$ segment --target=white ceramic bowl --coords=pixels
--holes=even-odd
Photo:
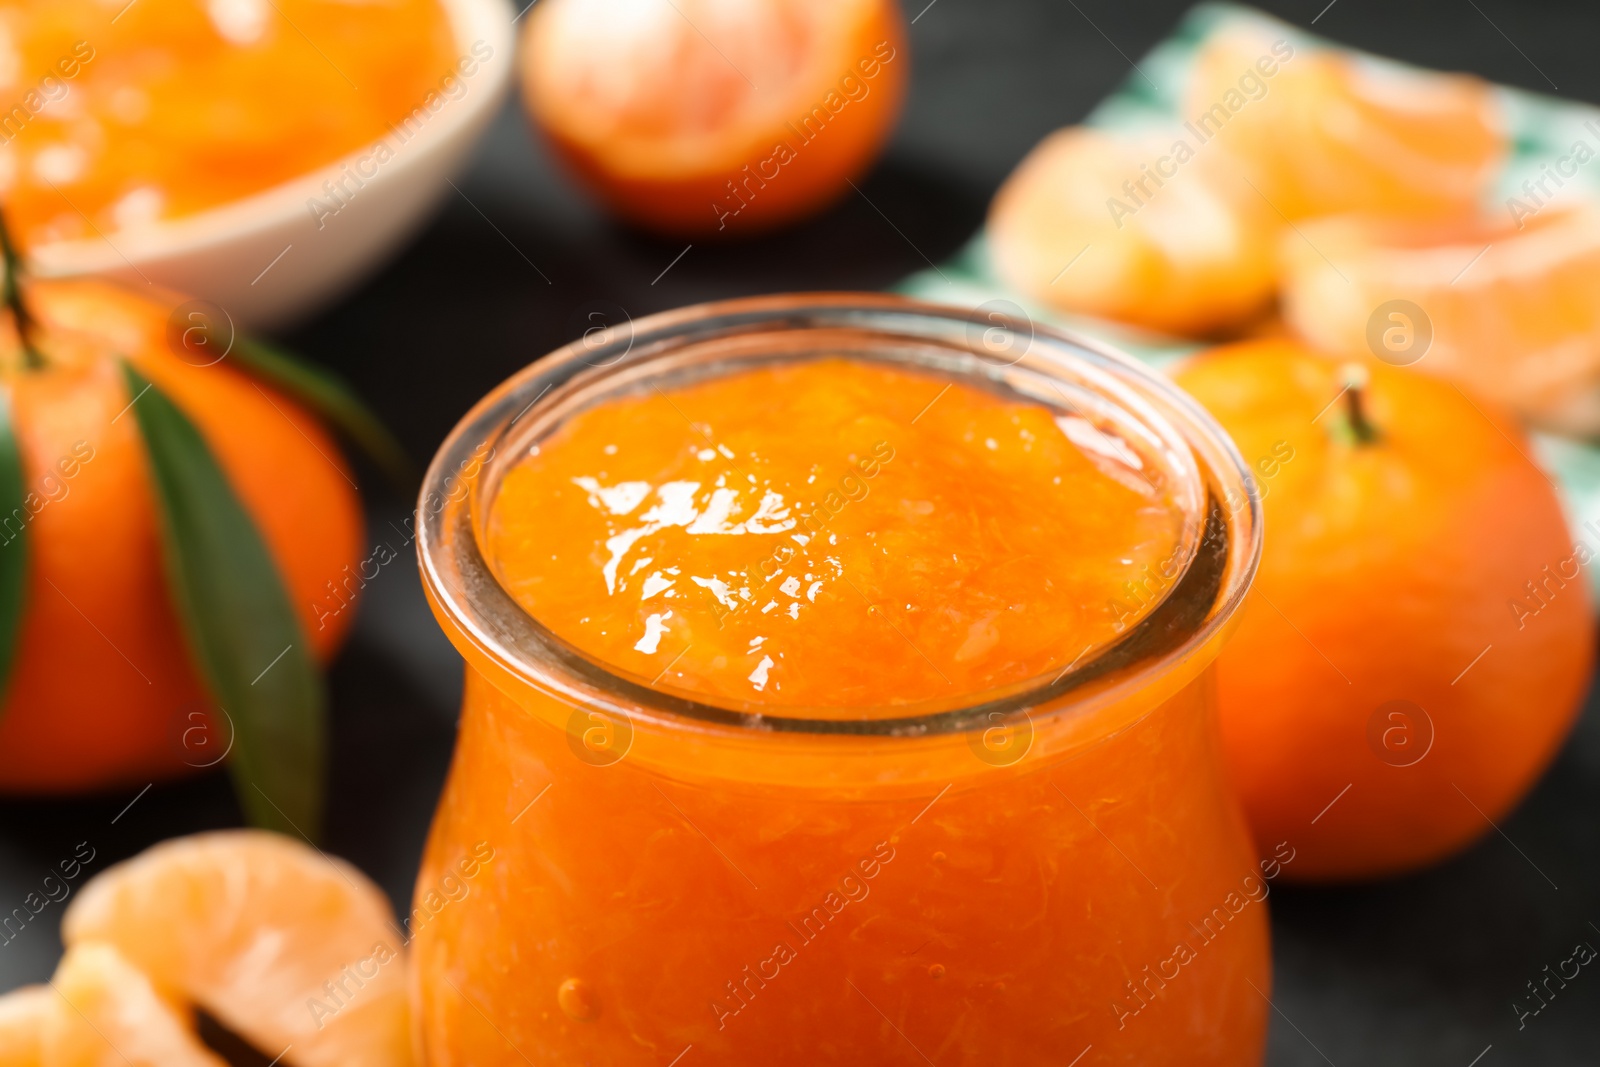
[[[441,0],[451,18],[461,57],[475,60],[470,73],[457,71],[457,83],[417,102],[411,117],[376,143],[367,145],[330,165],[241,200],[197,214],[128,231],[34,247],[28,255],[37,276],[103,275],[138,286],[148,283],[215,302],[242,325],[257,328],[284,327],[349,291],[418,226],[443,195],[456,195],[449,182],[462,168],[509,87],[514,66],[514,29],[508,0]]]

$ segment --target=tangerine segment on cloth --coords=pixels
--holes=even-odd
[[[221,750],[231,731],[214,717],[170,602],[147,459],[118,359],[124,355],[196,424],[264,538],[316,657],[330,659],[353,620],[354,576],[364,539],[361,503],[334,440],[303,408],[271,388],[235,371],[228,360],[202,367],[182,360],[167,347],[167,318],[180,297],[153,300],[96,280],[30,283],[26,296],[39,324],[48,366],[24,371],[14,329],[8,323],[0,337],[0,365],[12,389],[12,411],[26,485],[42,502],[26,523],[29,558],[25,619],[0,721],[0,791],[63,791],[173,777],[211,759],[186,748],[183,731],[199,722]]]
[[[42,1067],[226,1067],[226,1062],[201,1043],[185,1010],[174,1005],[164,993],[110,944],[87,941],[69,947],[58,967],[49,994],[58,1001],[46,1018],[40,1060]]]
[[[1283,245],[1285,315],[1297,332],[1317,347],[1338,354],[1373,353],[1385,361],[1436,373],[1508,406],[1524,418],[1559,433],[1588,437],[1600,431],[1600,204],[1583,199],[1567,205],[1553,205],[1514,221],[1501,213],[1436,223],[1381,217],[1340,217],[1303,223],[1303,238],[1287,236]]]
[[[139,2],[118,11],[97,0],[48,0],[0,9],[4,68],[15,72],[7,91],[13,107],[0,151],[0,192],[8,219],[25,246],[139,229],[257,194],[380,141],[402,143],[395,124],[415,126],[414,111],[459,90],[441,84],[447,74],[462,85],[450,22],[439,0],[389,0],[379,5],[329,0],[274,0],[270,3]]]
[[[1183,117],[1198,136],[1213,139],[1241,163],[1245,178],[1276,210],[1293,219],[1355,210],[1446,216],[1472,207],[1491,187],[1509,150],[1505,118],[1494,87],[1472,76],[1412,70],[1390,62],[1299,42],[1290,26],[1253,20],[1218,31],[1198,51],[1182,107]]]
[[[1073,126],[1056,132],[1040,143],[1010,176],[991,206],[987,231],[990,253],[1000,275],[1032,299],[1059,310],[1111,318],[1174,334],[1206,334],[1250,320],[1268,304],[1276,281],[1273,257],[1281,222],[1251,191],[1218,166],[1221,156],[1191,148],[1194,139],[1179,127],[1132,136]]]
[[[614,211],[637,224],[675,234],[749,233],[795,219],[844,194],[881,149],[898,114],[908,79],[909,58],[899,6],[890,0],[793,0],[733,5],[706,0],[678,0],[670,4],[633,0],[547,0],[529,12],[522,40],[522,94],[531,115],[578,177]]]
[[[1238,632],[1218,659],[1217,692],[1226,751],[1259,847],[1288,839],[1300,855],[1285,875],[1300,882],[1370,878],[1421,868],[1465,847],[1486,833],[1523,797],[1564,740],[1590,681],[1595,633],[1585,569],[1600,547],[1591,533],[1570,534],[1551,483],[1525,456],[1526,443],[1512,420],[1439,379],[1374,363],[1358,397],[1373,439],[1361,441],[1350,416],[1349,365],[1315,355],[1292,341],[1267,341],[1218,350],[1185,364],[1175,379],[1214,414],[1252,465],[1264,499],[1265,539],[1261,565]]]
[[[69,947],[92,941],[110,943],[162,987],[183,995],[269,1056],[292,1046],[283,1061],[296,1067],[393,1067],[411,1064],[411,1045],[405,989],[403,939],[383,894],[353,866],[277,834],[243,830],[209,833],[165,842],[104,872],[83,888],[66,912],[62,934]]]
[[[597,660],[666,687],[743,703],[805,707],[835,718],[1047,678],[1084,653],[1107,645],[1159,601],[1130,599],[1126,590],[1154,569],[1179,570],[1185,508],[1150,456],[1080,416],[904,369],[835,357],[742,371],[673,389],[628,395],[578,413],[537,444],[506,474],[487,518],[487,555],[508,592],[543,623]]]

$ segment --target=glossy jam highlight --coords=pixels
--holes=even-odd
[[[659,685],[732,701],[826,709],[868,709],[985,691],[1048,674],[1112,641],[1158,601],[1143,584],[1160,569],[1173,573],[1184,517],[1145,456],[1082,418],[912,370],[834,359],[766,367],[665,392],[656,389],[579,414],[531,450],[504,479],[489,521],[488,553],[505,588],[536,618],[598,660]]]
[[[94,237],[193,214],[273,187],[386,137],[393,139],[392,127],[461,87],[460,54],[440,0],[386,0],[359,4],[337,0],[136,0],[125,5],[97,0],[31,0],[0,7],[0,190],[10,222],[25,244]]]

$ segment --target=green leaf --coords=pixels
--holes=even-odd
[[[314,839],[320,830],[325,754],[325,700],[320,675],[279,574],[261,536],[196,427],[167,395],[125,361],[123,367],[149,460],[161,522],[169,592],[183,624],[191,654],[234,733],[229,767],[243,808],[253,824]]]
[[[378,418],[343,380],[332,373],[268,344],[240,335],[236,339],[229,355],[251,374],[291,395],[344,433],[373,460],[402,493],[412,496],[417,488],[417,470],[405,450]]]
[[[11,415],[11,394],[9,388],[0,388],[0,712],[4,707],[4,695],[13,665],[24,616],[24,598],[27,569],[27,537],[25,524],[15,517],[28,515],[25,505],[26,489],[19,448],[14,433]]]

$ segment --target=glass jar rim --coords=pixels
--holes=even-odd
[[[1099,341],[1031,321],[1015,304],[971,310],[878,293],[809,293],[766,296],[695,305],[596,330],[532,363],[497,386],[465,415],[441,444],[424,478],[417,509],[417,551],[425,589],[455,642],[466,642],[507,674],[566,705],[681,729],[897,736],[960,732],[1050,705],[1049,716],[1068,714],[1090,698],[1091,683],[1127,641],[1120,639],[1042,683],[1037,679],[1000,689],[894,709],[901,714],[808,717],[782,706],[743,710],[656,688],[580,651],[543,625],[503,588],[480,548],[483,521],[505,469],[517,459],[517,450],[501,450],[519,422],[529,425],[572,390],[620,374],[644,375],[650,367],[697,346],[765,333],[814,331],[821,338],[842,331],[885,345],[932,345],[975,367],[1022,367],[1034,373],[1073,371],[1123,387],[1173,425],[1196,458],[1196,475],[1207,487],[1207,512],[1195,544],[1210,540],[1217,522],[1225,526],[1213,592],[1202,617],[1168,648],[1127,661],[1110,692],[1118,692],[1177,664],[1208,644],[1236,612],[1254,575],[1262,551],[1259,486],[1229,437],[1199,405],[1157,372]],[[991,352],[1019,354],[999,363]],[[1084,701],[1071,699],[1081,687]]]

